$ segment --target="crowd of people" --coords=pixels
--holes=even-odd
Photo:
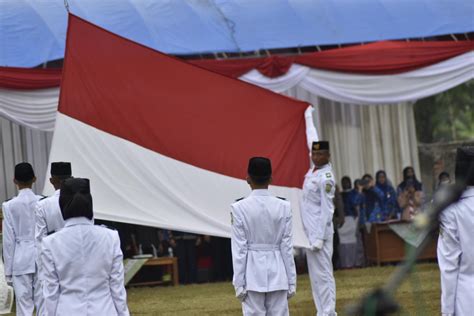
[[[364,244],[363,240],[367,224],[401,220],[410,222],[423,208],[425,201],[425,196],[422,183],[417,178],[413,167],[406,167],[403,171],[403,181],[395,187],[384,170],[380,170],[376,173],[375,180],[371,174],[366,174],[352,182],[351,178],[347,176],[342,177],[340,184],[342,189],[336,192],[335,204],[337,211],[334,215],[340,217],[337,222],[340,226],[337,230],[339,242],[336,246],[337,250],[334,255],[338,257],[334,263],[337,268],[346,268],[361,267],[365,265]],[[439,176],[438,187],[451,183],[450,174],[443,171]]]
[[[155,257],[178,257],[179,284],[189,284],[230,280],[232,277],[232,267],[230,245],[230,239],[206,235],[201,235],[185,232],[167,230],[148,226],[144,226],[100,220],[95,220],[96,224],[103,225],[117,230],[119,234],[124,258],[132,258],[136,256],[147,255]],[[154,268],[155,269],[143,267],[140,271],[132,280],[131,283],[139,282],[154,279],[167,279],[167,271]]]
[[[154,256],[178,256],[181,283],[193,283],[197,281],[198,266],[208,271],[207,281],[211,280],[209,271],[221,272],[222,281],[232,275],[237,298],[241,301],[244,315],[252,315],[256,313],[289,315],[288,299],[296,294],[296,268],[294,256],[291,203],[268,192],[272,177],[271,161],[267,158],[254,156],[249,162],[247,181],[253,191],[249,196],[238,200],[231,205],[231,227],[230,253],[228,239],[144,227],[132,226],[118,231],[95,225],[89,179],[72,178],[71,163],[58,162],[52,163],[50,181],[56,191],[54,195],[45,198],[35,195],[31,189],[36,178],[30,163],[20,163],[15,168],[15,182],[19,191],[18,196],[3,203],[3,234],[4,274],[7,282],[13,285],[16,294],[17,314],[30,316],[35,308],[38,315],[100,315],[129,315],[124,280],[123,254],[131,257],[148,253]],[[423,186],[417,179],[412,166],[403,170],[403,180],[395,189],[384,171],[376,172],[375,181],[369,173],[354,181],[354,189],[351,180],[347,175],[341,179],[342,190],[338,190],[330,162],[329,143],[324,140],[312,143],[311,157],[314,164],[305,176],[300,207],[302,224],[310,245],[305,251],[313,298],[318,312],[332,316],[336,315],[336,292],[333,268],[334,236],[339,238],[340,267],[364,265],[362,235],[365,228],[373,223],[395,220],[412,220],[421,210],[423,202]],[[467,299],[454,300],[449,294],[453,288],[467,289],[471,281],[462,284],[452,272],[452,267],[472,268],[472,254],[463,238],[470,237],[473,223],[472,205],[474,178],[471,171],[474,167],[474,148],[458,149],[456,180],[461,179],[467,186],[457,205],[449,208],[441,217],[442,232],[438,246],[442,285],[442,308],[465,310]],[[443,172],[439,178],[439,187],[450,183],[449,173]],[[463,297],[467,294],[463,289],[456,297]],[[333,221],[341,214],[334,231]],[[462,223],[455,217],[463,217]],[[458,258],[464,251],[463,260]],[[453,257],[453,248],[457,255]]]
[[[32,315],[36,309],[36,315],[129,315],[124,279],[123,255],[120,246],[120,240],[117,232],[94,224],[94,217],[89,179],[72,178],[71,164],[67,162],[52,162],[50,183],[55,187],[55,194],[49,197],[38,196],[31,190],[36,178],[31,164],[24,162],[16,165],[14,172],[14,181],[18,189],[18,195],[2,204],[3,220],[2,226],[3,242],[4,273],[7,283],[12,285],[15,293],[17,315]]]

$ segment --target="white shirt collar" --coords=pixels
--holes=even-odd
[[[472,197],[474,196],[474,186],[467,186],[465,190],[462,194],[461,198]]]
[[[332,167],[331,163],[330,162],[326,164],[315,170],[314,169],[314,165],[310,168],[309,173],[311,173],[312,174],[317,172],[318,171],[324,170]]]
[[[270,191],[269,193],[268,189],[255,189],[257,190],[252,190],[251,194],[249,195],[254,196],[270,196]]]
[[[70,218],[65,221],[65,227],[73,226],[78,225],[92,225],[94,224],[94,220],[89,220],[88,218],[84,217],[72,217],[74,218]]]
[[[18,196],[26,194],[34,194],[32,190],[33,189],[27,188],[19,190],[18,195]]]

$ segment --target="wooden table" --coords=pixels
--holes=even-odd
[[[156,258],[149,258],[143,266],[165,266],[171,269],[171,281],[174,286],[180,285],[179,284],[178,261],[177,257],[160,257]],[[130,286],[136,286],[157,285],[162,284],[167,281],[155,280],[153,281],[141,282],[133,283],[129,283]]]
[[[409,245],[389,227],[389,223],[375,223],[372,225],[370,233],[367,233],[365,237],[365,250],[368,261],[380,265],[381,263],[398,262],[403,260],[408,249],[413,248],[413,246]],[[437,237],[431,241],[429,245],[418,259],[437,259]],[[390,223],[391,224],[398,224],[396,223]]]

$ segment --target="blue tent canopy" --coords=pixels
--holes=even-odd
[[[108,30],[145,45],[170,54],[192,54],[222,52],[242,52],[255,50],[318,45],[341,44],[433,36],[474,31],[474,1],[469,0],[279,0],[88,0],[68,0],[70,12]],[[44,62],[62,58],[64,54],[67,18],[64,0],[0,0],[0,66],[33,67]]]

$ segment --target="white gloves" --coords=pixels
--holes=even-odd
[[[247,295],[247,292],[245,288],[243,287],[238,287],[236,290],[236,297],[242,302],[244,301]]]
[[[296,285],[290,285],[288,290],[288,294],[287,295],[288,299],[292,298],[296,293]]]
[[[7,284],[11,286],[12,284],[12,276],[7,276],[6,274],[5,279],[7,283]]]
[[[310,246],[311,251],[317,251],[321,250],[323,246],[323,242],[325,242],[321,239],[316,239],[316,240],[312,245],[311,243],[311,248]]]
[[[305,111],[305,118],[313,120],[311,119],[313,119],[313,115],[314,109],[312,106],[309,106]]]

